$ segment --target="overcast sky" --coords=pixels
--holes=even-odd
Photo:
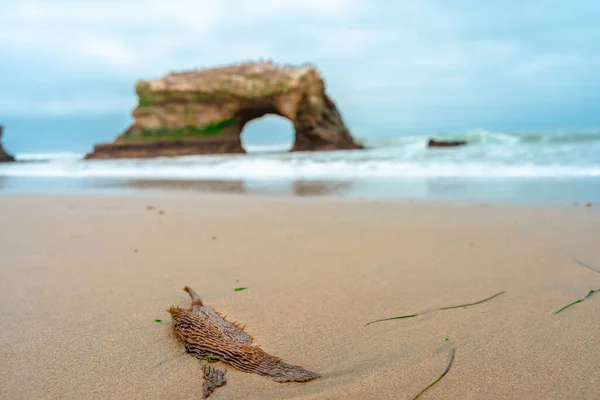
[[[527,1],[437,0],[178,0],[161,1],[145,0],[2,0],[0,7],[0,122],[6,125],[6,142],[23,149],[33,142],[44,144],[51,135],[86,146],[98,140],[110,140],[126,128],[136,101],[133,89],[136,79],[160,77],[171,70],[183,70],[262,58],[281,63],[313,63],[318,67],[351,130],[358,136],[480,128],[502,130],[600,127],[600,0],[531,0]]]

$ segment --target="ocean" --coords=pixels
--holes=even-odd
[[[527,133],[494,132],[483,130],[473,130],[455,134],[402,136],[360,140],[367,150],[311,153],[287,153],[291,143],[252,144],[245,147],[250,154],[240,155],[191,156],[171,158],[83,161],[81,153],[24,153],[15,155],[19,163],[0,164],[0,191],[4,193],[25,192],[35,193],[66,192],[106,193],[147,190],[185,190],[201,192],[249,193],[266,195],[331,196],[362,198],[387,198],[530,203],[583,203],[600,201],[600,131],[579,132]],[[468,141],[467,146],[447,148],[427,148],[428,138]]]

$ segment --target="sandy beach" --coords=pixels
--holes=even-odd
[[[597,399],[600,393],[600,293],[555,315],[555,311],[600,287],[600,275],[579,263],[600,270],[600,215],[597,206],[524,206],[394,201],[181,194],[165,196],[147,194],[127,197],[58,195],[35,196],[13,195],[0,197],[1,244],[0,275],[0,397],[4,399],[107,399],[199,399],[202,392],[201,362],[186,353],[166,310],[172,305],[189,306],[189,299],[182,289],[186,284],[195,289],[206,303],[232,320],[240,322],[264,350],[288,362],[321,373],[324,377],[307,383],[282,384],[215,362],[227,371],[228,384],[212,393],[213,399],[412,399],[442,374],[454,350],[455,360],[447,375],[419,398],[432,399]],[[504,291],[499,297],[477,305],[427,313],[417,317],[365,325],[368,321],[474,302]]]

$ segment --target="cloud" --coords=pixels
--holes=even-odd
[[[46,115],[47,116],[66,116],[80,113],[90,115],[99,115],[115,113],[120,113],[124,110],[131,110],[135,105],[135,101],[132,97],[126,96],[103,95],[99,96],[95,93],[84,95],[76,95],[69,99],[53,98],[30,99],[24,98],[0,99],[0,109],[6,115],[12,115],[17,116],[21,115],[32,116]]]
[[[554,54],[545,54],[537,55],[528,60],[527,60],[516,66],[514,70],[517,75],[533,75],[548,71],[548,70],[563,69],[581,66],[586,64],[586,60],[581,54],[573,53],[558,53]]]
[[[28,113],[34,106],[42,113],[65,113],[70,107],[74,113],[90,111],[87,106],[80,106],[91,93],[104,91],[88,77],[94,77],[99,81],[111,80],[123,84],[120,94],[111,96],[119,99],[114,106],[129,102],[133,97],[132,85],[137,79],[162,75],[168,71],[210,66],[238,61],[277,56],[277,33],[267,29],[261,34],[254,33],[258,27],[299,20],[299,31],[310,22],[326,21],[335,24],[348,20],[362,4],[362,0],[331,0],[327,1],[305,0],[267,0],[257,3],[251,3],[244,0],[173,0],[169,2],[153,0],[130,0],[126,2],[114,0],[73,1],[65,0],[25,0],[3,3],[0,7],[0,50],[9,62],[1,66],[9,74],[0,74],[0,85],[4,87],[18,87],[22,96],[34,82],[47,88],[48,94],[59,93],[61,98],[49,98],[46,103],[37,95],[31,102],[14,100],[15,96],[5,91],[0,96],[0,112],[11,113]],[[60,88],[66,86],[73,87],[72,80],[80,81],[80,90],[68,90],[66,95]],[[313,35],[311,27],[304,36],[318,42],[320,35]],[[322,52],[332,52],[323,43]],[[295,54],[301,54],[301,49],[295,49]],[[98,109],[109,111],[105,106]]]
[[[358,4],[358,0],[331,0],[327,1],[303,0],[267,0],[258,4],[237,0],[173,0],[169,2],[152,0],[108,1],[26,0],[10,2],[0,14],[0,24],[3,28],[0,34],[0,48],[23,55],[34,54],[48,58],[45,62],[52,63],[52,67],[71,69],[65,61],[75,62],[74,68],[101,69],[105,67],[126,68],[138,67],[170,56],[184,49],[190,54],[196,45],[196,54],[201,53],[204,46],[218,47],[221,31],[256,25],[275,18],[293,16],[339,20]]]
[[[533,0],[525,5],[515,0],[494,4],[472,0],[379,0],[265,0],[258,2],[242,0],[127,0],[6,0],[0,6],[0,52],[4,55],[0,70],[0,114],[30,113],[33,107],[46,114],[127,111],[135,100],[133,86],[136,80],[161,76],[170,71],[211,66],[262,58],[284,63],[314,62],[325,77],[329,89],[342,108],[355,111],[349,118],[365,119],[356,113],[397,116],[399,107],[412,120],[437,118],[461,108],[467,117],[475,107],[509,107],[517,102],[535,104],[541,99],[593,98],[591,91],[600,84],[596,73],[600,58],[594,39],[600,32],[592,15],[600,9],[593,0],[583,0],[576,4],[553,2],[553,7],[547,7],[545,0]]]
[[[177,43],[176,36],[193,37],[197,40],[207,36],[217,25],[222,12],[216,2],[204,0],[188,1],[174,0],[167,6],[168,2],[131,0],[127,2],[107,1],[51,1],[28,0],[21,2],[13,2],[1,13],[0,22],[3,28],[0,38],[0,49],[25,56],[34,54],[53,68],[78,69],[82,68],[99,69],[106,67],[126,68],[167,54],[172,43]]]

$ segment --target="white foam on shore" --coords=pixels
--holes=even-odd
[[[170,159],[159,162],[144,162],[124,160],[98,161],[85,161],[73,160],[3,166],[0,170],[0,176],[81,178],[86,177],[111,178],[186,179],[219,179],[226,180],[249,179],[325,179],[333,180],[355,178],[400,178],[423,177],[470,177],[474,178],[515,177],[600,177],[600,166],[580,166],[519,164],[511,165],[495,163],[461,162],[438,162],[420,163],[386,160],[370,160],[359,162],[340,160],[326,162],[306,159],[284,160],[259,158],[248,156],[220,160],[211,162],[200,158]]]
[[[307,153],[275,153],[289,148],[289,143],[256,145],[249,149],[255,153],[243,155],[195,156],[133,160],[104,160],[82,161],[83,154],[65,152],[17,154],[17,161],[35,161],[0,165],[0,176],[25,177],[164,179],[183,180],[229,180],[320,179],[335,180],[385,178],[543,178],[600,177],[600,135],[595,133],[583,134],[571,134],[561,133],[546,135],[537,134],[521,135],[483,131],[470,131],[459,134],[437,137],[449,140],[466,140],[470,144],[463,147],[440,149],[427,149],[427,136],[399,137],[366,141],[369,150]]]

